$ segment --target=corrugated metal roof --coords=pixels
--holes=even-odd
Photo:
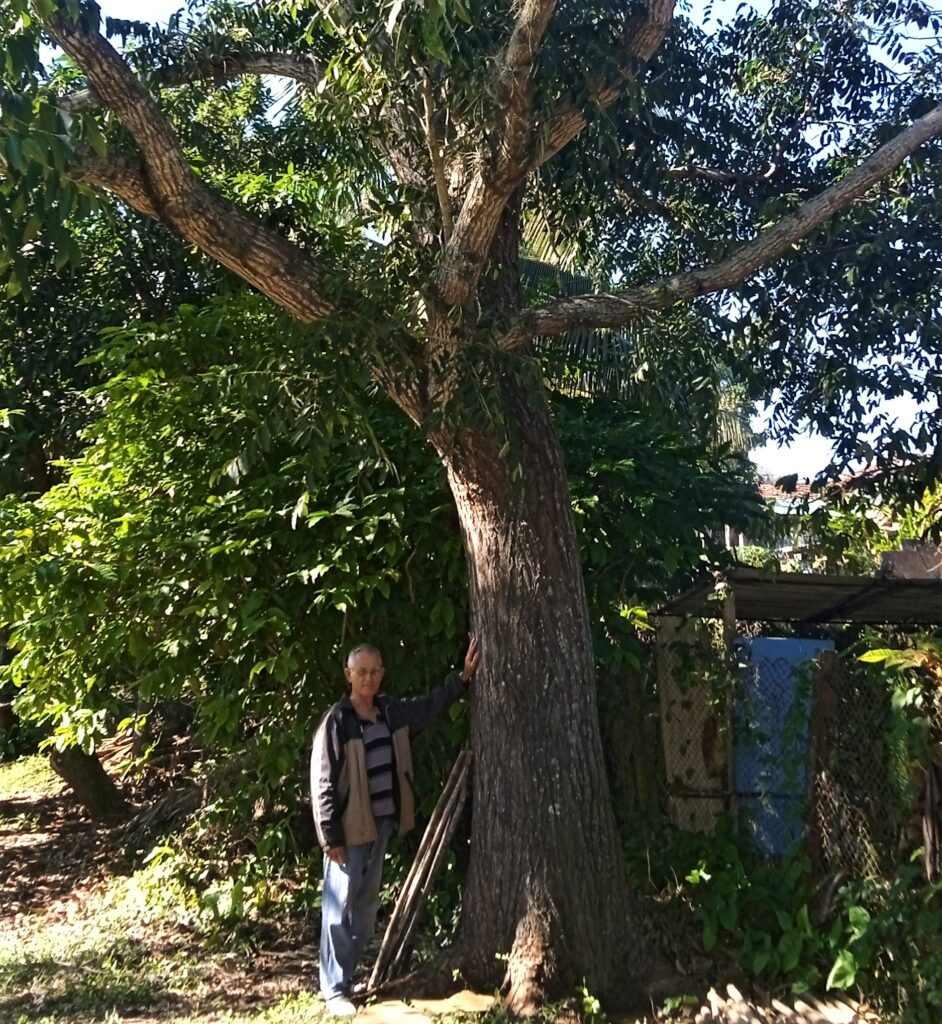
[[[906,579],[770,572],[740,567],[720,578],[708,580],[658,609],[657,615],[693,615],[699,617],[720,617],[723,613],[722,593],[726,584],[732,589],[736,619],[750,621],[844,622],[942,625],[942,579]]]

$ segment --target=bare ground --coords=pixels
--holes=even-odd
[[[316,994],[317,954],[314,918],[279,917],[277,925],[255,939],[207,941],[161,888],[161,877],[140,870],[141,848],[125,849],[129,833],[93,823],[78,812],[42,758],[0,766],[0,1021],[46,1024],[223,1024],[298,1024],[326,1017]],[[803,1024],[876,1020],[873,1016],[848,1014],[848,1006],[832,1012],[823,1004],[758,1008],[739,997],[739,1005],[719,986],[721,994],[682,1015],[708,1022],[748,1021],[754,1024]],[[363,1024],[423,1024],[435,1015],[454,1021],[471,1021],[493,1006],[492,996],[464,993],[456,1000],[422,1001],[408,997],[406,1002],[390,999],[361,1008],[357,1018]],[[162,913],[152,908],[164,895],[167,901]],[[653,1012],[647,1021],[666,1019]],[[564,1019],[578,1017],[570,1007]]]

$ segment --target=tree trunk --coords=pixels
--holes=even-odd
[[[501,976],[509,1009],[526,1015],[547,999],[572,996],[582,984],[608,1003],[635,1001],[646,966],[637,945],[639,918],[627,882],[605,772],[599,727],[588,613],[563,458],[541,387],[507,374],[501,379],[505,421],[514,424],[510,452],[501,458],[499,441],[468,429],[441,453],[458,509],[468,559],[474,628],[482,643],[482,668],[474,683],[472,706],[474,765],[472,850],[459,947],[459,960],[466,979],[491,987]]]
[[[17,717],[10,702],[0,702],[0,732],[12,731],[17,721]]]
[[[96,755],[88,755],[76,746],[60,751],[54,749],[50,756],[51,766],[69,787],[93,820],[102,822],[123,818],[128,812],[128,807],[122,795],[104,769]]]

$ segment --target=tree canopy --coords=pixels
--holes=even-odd
[[[839,442],[842,457],[868,456],[864,434],[881,397],[909,394],[927,406],[914,438],[886,423],[875,449],[890,458],[933,449],[939,428],[930,403],[938,387],[938,332],[933,299],[936,290],[938,18],[926,5],[867,2],[844,4],[775,3],[762,13],[746,6],[726,23],[704,27],[673,13],[673,4],[529,5],[517,12],[466,5],[262,5],[192,4],[163,29],[125,20],[99,25],[92,6],[75,25],[52,4],[10,4],[4,123],[8,179],[2,220],[8,292],[28,286],[31,263],[49,246],[60,263],[78,260],[72,232],[91,201],[86,186],[99,185],[150,216],[162,186],[200,206],[213,189],[218,215],[234,216],[263,266],[253,268],[213,240],[210,254],[269,293],[276,277],[298,285],[273,299],[308,321],[334,309],[361,345],[409,352],[403,335],[426,337],[423,276],[444,283],[445,304],[463,301],[483,267],[485,242],[508,198],[519,191],[524,216],[541,222],[552,245],[577,255],[603,293],[535,304],[505,324],[477,315],[498,349],[513,349],[535,335],[651,322],[651,314],[697,298],[712,322],[711,341],[751,384],[750,398],[780,394],[772,429],[785,437],[807,421]],[[74,60],[48,70],[40,62],[38,42],[47,32]],[[437,270],[416,250],[417,231],[431,232],[444,246]],[[127,67],[98,35],[96,25],[123,44]],[[670,362],[669,330],[658,330],[656,358]],[[265,84],[259,73],[288,79],[288,96]],[[162,110],[136,86],[132,69],[160,100]],[[372,318],[370,332],[357,332],[357,317]],[[207,131],[209,111],[227,111]]]

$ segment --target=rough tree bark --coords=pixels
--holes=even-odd
[[[515,422],[517,445],[502,459],[494,440],[479,433],[465,432],[443,457],[460,519],[469,565],[474,626],[485,656],[473,699],[474,788],[471,860],[458,958],[469,981],[492,986],[507,969],[502,983],[510,1010],[526,1015],[547,998],[570,996],[582,982],[602,998],[621,1001],[638,995],[646,961],[634,944],[639,918],[627,885],[605,773],[597,713],[589,620],[561,450],[544,399],[536,389],[513,375],[504,381],[506,409]],[[528,467],[523,475],[512,472],[517,463]],[[509,952],[507,964],[494,957]]]
[[[528,1015],[547,1000],[571,996],[582,982],[610,1003],[639,995],[645,958],[632,955],[630,971],[624,967],[639,918],[628,888],[606,776],[597,709],[591,631],[564,460],[537,367],[505,358],[485,399],[500,410],[496,421],[512,424],[506,436],[481,424],[432,438],[444,465],[458,511],[468,565],[474,631],[484,652],[472,704],[474,767],[471,859],[457,958],[466,978],[487,988],[501,985],[509,1010]],[[522,302],[519,272],[520,192],[511,197],[494,233],[478,294],[493,323],[509,322]]]
[[[128,805],[97,757],[83,752],[80,748],[73,747],[62,751],[54,750],[50,756],[50,765],[69,787],[93,820],[103,822],[118,820],[128,814]]]

